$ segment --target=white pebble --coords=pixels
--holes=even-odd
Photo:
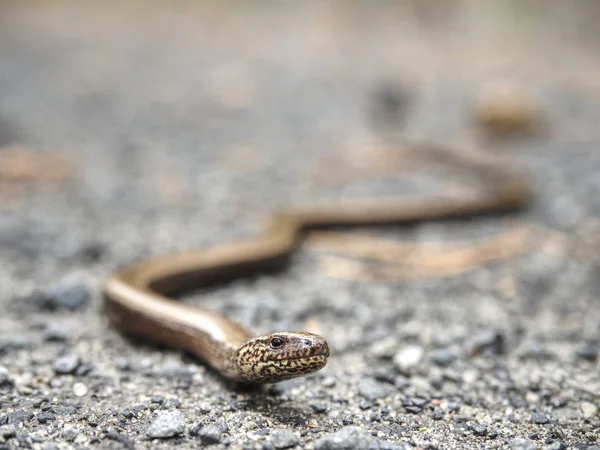
[[[73,385],[73,391],[75,395],[75,396],[80,397],[84,396],[87,394],[88,390],[87,386],[80,382],[78,382]]]

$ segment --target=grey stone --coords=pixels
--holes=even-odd
[[[38,422],[43,423],[47,423],[47,422],[55,420],[55,415],[52,413],[48,411],[43,411],[36,415]]]
[[[327,434],[315,442],[315,450],[370,450],[372,444],[377,441],[366,431],[355,426],[347,426],[336,432]]]
[[[55,360],[54,365],[54,369],[57,374],[71,374],[75,372],[81,361],[78,355],[70,353],[65,355],[61,356]]]
[[[4,425],[0,426],[0,436],[6,439],[14,437],[17,433],[17,429],[14,424],[6,424],[8,425]]]
[[[179,411],[162,412],[156,417],[150,426],[147,431],[147,435],[152,438],[170,438],[184,434],[185,428],[184,415]]]
[[[584,417],[589,419],[597,415],[598,413],[598,408],[595,404],[590,402],[585,401],[580,403],[580,408]]]
[[[90,291],[87,285],[82,280],[63,280],[56,285],[51,287],[41,296],[40,301],[43,308],[50,310],[69,310],[73,311],[80,310],[87,306],[91,297]]]
[[[479,436],[483,436],[487,435],[487,431],[488,433],[486,426],[481,424],[474,424],[469,427],[475,434]]]
[[[43,336],[46,341],[52,341],[63,342],[68,340],[71,328],[68,323],[62,322],[50,322],[46,327],[43,333]]]
[[[271,443],[275,449],[285,449],[290,448],[296,445],[299,441],[297,436],[292,430],[283,428],[283,429],[274,429],[270,435],[269,439]]]
[[[539,412],[534,412],[531,416],[531,422],[535,424],[547,424],[549,421],[548,417],[544,414]]]
[[[444,367],[448,366],[454,362],[457,356],[449,349],[440,349],[433,352],[432,357],[433,362],[438,365]]]
[[[358,383],[358,390],[360,394],[367,399],[371,401],[386,397],[391,394],[394,390],[393,386],[387,383],[381,382],[371,377],[362,377]]]
[[[327,411],[328,409],[328,404],[324,402],[315,402],[310,405],[313,410],[314,411],[318,413],[323,413]]]
[[[501,331],[490,329],[481,332],[475,335],[471,340],[468,346],[469,348],[469,353],[471,356],[488,352],[497,355],[503,355],[505,352],[505,339],[504,335]]]
[[[15,411],[7,415],[7,423],[12,424],[18,427],[25,423],[29,421],[33,418],[34,414],[29,411],[25,411],[19,410],[21,411]]]
[[[42,448],[42,450],[59,450],[59,446],[57,444],[53,443],[45,443]]]
[[[9,383],[10,378],[9,376],[8,369],[4,366],[0,365],[0,386],[4,385]]]
[[[590,343],[586,343],[583,347],[576,351],[577,357],[584,360],[592,362],[596,361],[598,358],[599,348],[599,344]]]
[[[76,429],[70,426],[66,426],[62,431],[61,433],[61,437],[66,440],[69,441],[74,441],[79,433]]]
[[[213,424],[209,424],[195,428],[192,434],[192,427],[190,430],[190,435],[199,437],[201,441],[204,445],[208,445],[215,444],[220,442],[223,431],[219,426]]]
[[[533,441],[526,439],[519,438],[512,441],[510,446],[511,450],[537,450],[537,444]]]

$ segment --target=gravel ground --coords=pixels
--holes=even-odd
[[[525,3],[414,0],[403,2],[327,2],[197,3],[75,2],[3,2],[0,6],[0,392],[0,449],[151,448],[337,449],[600,448],[599,304],[600,193],[600,69],[596,2],[533,1]],[[482,147],[514,163],[532,177],[536,202],[522,214],[382,230],[358,230],[348,236],[386,242],[446,243],[460,240],[468,245],[516,231],[523,233],[509,256],[488,264],[476,264],[450,275],[430,270],[426,276],[404,277],[401,270],[385,282],[369,276],[369,270],[345,271],[342,260],[309,241],[286,273],[237,282],[189,296],[184,300],[222,310],[258,332],[302,328],[327,336],[333,354],[326,369],[309,377],[255,390],[236,390],[190,356],[126,338],[110,326],[102,312],[101,284],[114,269],[141,258],[197,248],[256,235],[270,211],[296,202],[394,192],[437,191],[465,183],[454,171],[406,170],[396,141],[379,126],[404,107],[404,98],[411,100],[404,119],[392,118],[404,136],[462,148]],[[528,93],[540,111],[543,125],[534,135],[497,139],[476,128],[472,108],[481,92],[497,80],[509,80]]]

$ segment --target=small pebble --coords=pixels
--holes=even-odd
[[[192,429],[190,429],[190,435],[196,436],[200,438],[202,444],[207,445],[217,444],[221,441],[221,437],[224,431],[219,427],[213,424],[209,424],[193,430],[194,431],[192,434]]]
[[[393,360],[398,370],[402,373],[408,373],[412,371],[422,360],[424,355],[424,349],[420,346],[414,345],[410,345],[401,349],[394,355]]]
[[[1,365],[0,366],[0,386],[1,386],[8,383],[10,378],[9,379],[9,374],[8,370],[5,366]]]
[[[456,356],[451,350],[447,349],[439,349],[432,354],[432,359],[434,363],[440,366],[444,367],[448,366],[453,363],[456,358]]]
[[[326,434],[315,442],[315,450],[369,450],[374,440],[370,433],[362,429],[355,426],[347,426],[334,433]]]
[[[61,433],[61,437],[66,440],[69,441],[74,441],[75,439],[78,435],[79,434],[78,430],[71,426],[66,425],[63,429]]]
[[[469,354],[473,356],[485,353],[489,353],[493,355],[503,355],[505,352],[505,339],[504,334],[500,331],[491,329],[480,332],[473,337],[469,345]]]
[[[511,443],[510,449],[513,450],[537,450],[537,444],[533,441],[525,439],[520,438],[513,440]]]
[[[271,443],[275,449],[285,449],[290,448],[296,445],[299,441],[297,436],[292,430],[288,429],[274,429],[270,435],[269,439]]]
[[[589,419],[597,415],[598,413],[598,407],[594,404],[593,403],[584,401],[580,403],[580,408],[584,417]]]
[[[63,342],[68,340],[71,329],[70,325],[66,323],[62,322],[52,322],[48,324],[44,330],[43,335],[44,340],[49,341]]]
[[[152,438],[168,438],[178,436],[184,434],[185,428],[184,415],[179,411],[172,411],[168,412],[164,412],[158,415],[147,430],[147,435]]]
[[[8,425],[4,425],[0,426],[0,436],[6,439],[16,436],[17,432],[17,428],[12,424],[6,424]]]
[[[52,413],[48,411],[43,411],[39,413],[36,417],[39,423],[47,423],[47,422],[55,420],[55,415]]]
[[[327,403],[313,403],[310,405],[313,410],[314,411],[318,413],[324,413],[328,410],[328,406]]]
[[[77,280],[64,280],[56,285],[48,289],[45,293],[41,295],[40,303],[43,308],[54,311],[64,309],[74,311],[84,309],[87,305],[91,297],[90,291],[88,287],[83,281]]]
[[[598,359],[599,345],[591,343],[587,343],[576,352],[577,357],[583,360],[594,362]]]
[[[43,445],[42,450],[59,450],[59,446],[57,444],[53,443],[47,443]]]
[[[476,435],[481,436],[486,436],[488,432],[488,431],[485,425],[479,424],[474,424],[469,427]]]
[[[392,393],[394,389],[390,384],[381,382],[371,377],[362,377],[358,383],[358,390],[360,394],[367,399],[371,401],[386,397]]]
[[[556,441],[545,447],[544,446],[544,450],[566,450],[566,449],[565,445],[561,442],[560,441]]]
[[[322,382],[321,382],[324,387],[331,387],[335,386],[336,382],[336,379],[333,377],[330,376],[323,378]]]
[[[549,421],[548,417],[544,414],[539,412],[534,412],[531,416],[531,422],[535,424],[547,424]]]
[[[78,355],[74,354],[66,354],[56,359],[54,363],[54,369],[57,374],[70,374],[74,373],[78,366],[80,365],[81,361]]]
[[[80,382],[78,382],[73,385],[73,391],[75,396],[80,397],[84,396],[87,394],[88,390],[87,386]]]

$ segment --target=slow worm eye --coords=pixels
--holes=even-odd
[[[270,346],[273,348],[280,348],[284,343],[283,339],[277,337],[270,339]]]

